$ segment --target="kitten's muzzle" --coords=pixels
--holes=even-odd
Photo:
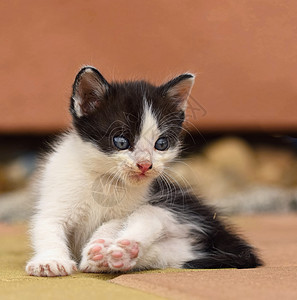
[[[141,162],[137,163],[137,166],[139,170],[140,170],[142,174],[145,174],[148,170],[152,169],[152,165],[153,166],[151,162],[147,161],[143,161],[145,162]]]

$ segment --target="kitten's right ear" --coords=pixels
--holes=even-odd
[[[106,94],[110,86],[109,84],[100,73],[98,70],[90,66],[88,66],[81,69],[77,75],[74,82],[73,86],[73,90],[71,100],[70,111],[73,116],[80,117],[89,115],[93,112],[99,107],[102,100]]]
[[[177,104],[178,108],[184,111],[185,111],[187,105],[187,101],[191,92],[194,83],[195,77],[196,76],[190,73],[184,73],[174,78],[168,82],[160,86],[161,92],[162,94],[167,96],[173,101]]]

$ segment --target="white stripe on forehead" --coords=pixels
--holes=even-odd
[[[157,120],[152,111],[152,110],[151,106],[148,105],[146,101],[144,101],[144,106],[142,120],[141,124],[140,139],[143,138],[150,140],[153,138],[158,138],[160,132],[158,128],[158,124]]]
[[[158,138],[159,138],[160,132],[158,128],[158,125],[157,120],[153,113],[151,108],[148,104],[145,98],[144,99],[144,105],[141,125],[139,138],[135,146],[135,154],[137,157],[137,159],[144,160],[149,160],[151,161],[155,143]]]

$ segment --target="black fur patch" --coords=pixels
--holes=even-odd
[[[238,235],[234,233],[230,226],[226,225],[217,214],[216,210],[212,207],[204,204],[202,200],[174,185],[163,181],[159,177],[154,184],[152,196],[151,204],[169,210],[175,214],[177,220],[181,223],[186,223],[197,224],[200,229],[192,231],[193,247],[197,254],[197,259],[184,263],[184,268],[253,268],[262,265],[262,262],[257,255],[255,249],[251,246],[242,238]],[[202,253],[204,258],[200,258]]]
[[[168,98],[164,92],[164,87],[157,87],[145,81],[113,82],[109,84],[96,69],[96,74],[103,83],[108,86],[106,93],[99,98],[100,104],[96,110],[89,114],[78,117],[75,111],[73,98],[71,98],[70,111],[73,117],[73,123],[76,130],[83,140],[96,144],[103,152],[110,153],[119,151],[113,144],[113,137],[121,135],[125,137],[129,140],[132,151],[140,133],[145,99],[155,115],[161,131],[165,132],[161,135],[169,137],[170,146],[174,148],[180,137],[181,129],[184,118],[184,112],[179,109],[175,102]],[[84,70],[83,68],[78,74],[75,82],[73,86],[73,94],[77,86],[78,82]]]

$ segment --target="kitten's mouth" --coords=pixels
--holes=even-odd
[[[129,176],[132,178],[145,178],[149,177],[147,174],[143,173],[134,173]]]
[[[131,181],[138,183],[150,178],[149,174],[146,173],[134,172],[130,174],[129,177]]]

